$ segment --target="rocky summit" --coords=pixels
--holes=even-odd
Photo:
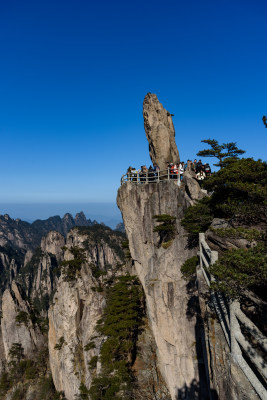
[[[169,163],[179,163],[180,159],[178,150],[175,141],[175,131],[172,119],[172,116],[162,105],[155,94],[148,93],[144,98],[143,107],[144,128],[149,145],[149,152],[153,164],[157,164],[161,170],[166,170]]]

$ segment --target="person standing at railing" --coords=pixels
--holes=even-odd
[[[179,167],[180,171],[180,179],[182,182],[184,171],[184,162],[181,162]]]
[[[146,182],[146,178],[148,171],[146,166],[144,165],[142,166],[141,167],[141,171],[139,175],[140,177],[140,181],[141,183],[145,183]]]
[[[154,180],[158,180],[159,173],[160,169],[158,165],[154,163],[153,165],[154,179]]]
[[[199,160],[196,165],[196,169],[195,170],[196,174],[203,170],[203,165],[201,161],[202,160]]]
[[[159,166],[158,165],[154,163],[153,166],[153,170],[156,177],[157,175],[157,174],[160,170]]]
[[[148,170],[148,182],[154,182],[155,179],[154,174],[154,170],[150,164],[150,166]]]
[[[170,174],[170,179],[174,179],[175,178],[174,173],[174,164],[172,163],[169,164]]]
[[[174,164],[173,168],[174,178],[176,180],[178,179],[179,173],[179,166],[178,164]]]
[[[132,173],[132,172],[134,169],[134,167],[133,169],[130,165],[127,170],[127,181],[131,181]]]
[[[205,163],[204,167],[204,171],[207,177],[210,176],[211,176],[211,169],[209,163]]]
[[[131,181],[133,182],[137,182],[138,180],[138,172],[140,172],[133,167],[131,171],[131,175],[132,177]]]
[[[187,164],[186,162],[184,169],[186,171],[192,171],[193,168],[192,167],[193,164],[191,160],[187,160]]]

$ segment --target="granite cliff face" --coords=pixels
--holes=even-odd
[[[85,228],[75,228],[68,233],[64,253],[64,260],[72,260],[71,248],[76,247],[84,250],[85,259],[80,272],[75,280],[67,282],[61,274],[52,304],[49,310],[49,335],[48,339],[50,363],[54,383],[57,391],[64,391],[66,398],[72,400],[79,394],[79,389],[81,382],[89,388],[95,372],[89,369],[89,363],[92,357],[98,356],[103,339],[96,331],[96,325],[103,312],[105,304],[105,297],[102,292],[96,290],[99,284],[94,271],[94,267],[109,274],[116,269],[116,265],[123,263],[120,245],[123,237],[118,234],[112,234],[112,230],[106,231],[102,226],[99,240],[96,239],[95,233]],[[89,350],[85,347],[93,340],[94,345]]]
[[[172,162],[177,164],[180,160],[179,155],[175,141],[175,129],[172,120],[172,116],[162,105],[155,94],[148,93],[145,97],[143,104],[143,110],[144,126],[149,145],[149,151],[152,162],[156,164],[163,170],[167,168],[168,163]]]
[[[191,201],[183,186],[178,187],[176,183],[169,181],[163,181],[153,185],[135,185],[128,183],[122,185],[118,191],[117,203],[122,213],[131,253],[136,271],[145,291],[148,316],[157,347],[161,371],[169,389],[172,399],[176,399],[186,389],[189,393],[194,381],[199,381],[199,369],[196,345],[195,331],[197,322],[194,315],[190,315],[190,303],[191,299],[188,291],[186,282],[182,279],[180,268],[186,259],[195,254],[188,248],[186,235],[180,223],[185,210],[189,205]],[[158,233],[152,231],[156,225],[154,215],[168,214],[176,218],[175,237],[169,247],[165,248],[160,245]]]
[[[33,324],[32,320],[29,318],[31,313],[31,307],[29,303],[23,295],[23,290],[13,281],[11,287],[4,292],[2,300],[2,314],[1,325],[2,337],[4,348],[5,358],[7,362],[10,361],[10,349],[14,343],[20,343],[23,348],[25,357],[32,357],[35,351],[43,342],[43,336],[38,326]],[[19,315],[23,315],[23,321],[19,322],[16,318]]]
[[[109,228],[101,225],[95,225],[91,227],[81,227],[73,228],[68,234],[66,240],[59,232],[51,231],[41,239],[41,247],[34,251],[28,250],[21,262],[19,270],[13,279],[6,283],[6,288],[2,297],[2,309],[0,339],[0,374],[12,373],[10,361],[14,362],[11,349],[21,349],[23,360],[35,365],[38,361],[39,354],[45,354],[48,347],[49,353],[38,367],[43,375],[43,368],[48,375],[51,370],[55,390],[62,391],[67,400],[72,400],[79,395],[81,382],[89,389],[92,378],[101,366],[96,371],[89,368],[90,360],[98,355],[104,338],[96,332],[96,323],[102,315],[106,300],[104,295],[100,289],[103,275],[108,279],[122,273],[122,267],[124,255],[121,244],[125,237],[122,233],[113,231]],[[25,386],[22,370],[17,376],[5,398],[9,399],[14,390],[23,390],[21,398],[38,399],[38,380],[33,380]],[[61,262],[73,259],[73,248],[83,252],[83,263],[71,280],[66,280],[62,269]],[[9,267],[16,268],[11,255],[1,254],[1,259],[8,272]],[[20,361],[16,359],[18,367]],[[86,347],[91,342],[91,347]]]

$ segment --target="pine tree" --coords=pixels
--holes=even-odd
[[[200,142],[207,143],[212,148],[208,149],[202,150],[197,153],[197,156],[204,157],[213,157],[218,158],[219,162],[216,164],[213,165],[221,168],[226,166],[227,165],[232,161],[238,159],[240,155],[245,153],[245,151],[240,149],[236,146],[236,142],[234,142],[219,144],[217,140],[213,139],[206,139],[208,140],[203,140]]]

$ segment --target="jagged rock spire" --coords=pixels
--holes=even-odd
[[[166,169],[168,163],[171,162],[176,163],[180,162],[179,153],[175,141],[175,131],[172,119],[172,116],[162,105],[155,94],[148,93],[145,97],[143,104],[144,127],[149,144],[149,151],[152,162],[158,164],[161,170]]]

